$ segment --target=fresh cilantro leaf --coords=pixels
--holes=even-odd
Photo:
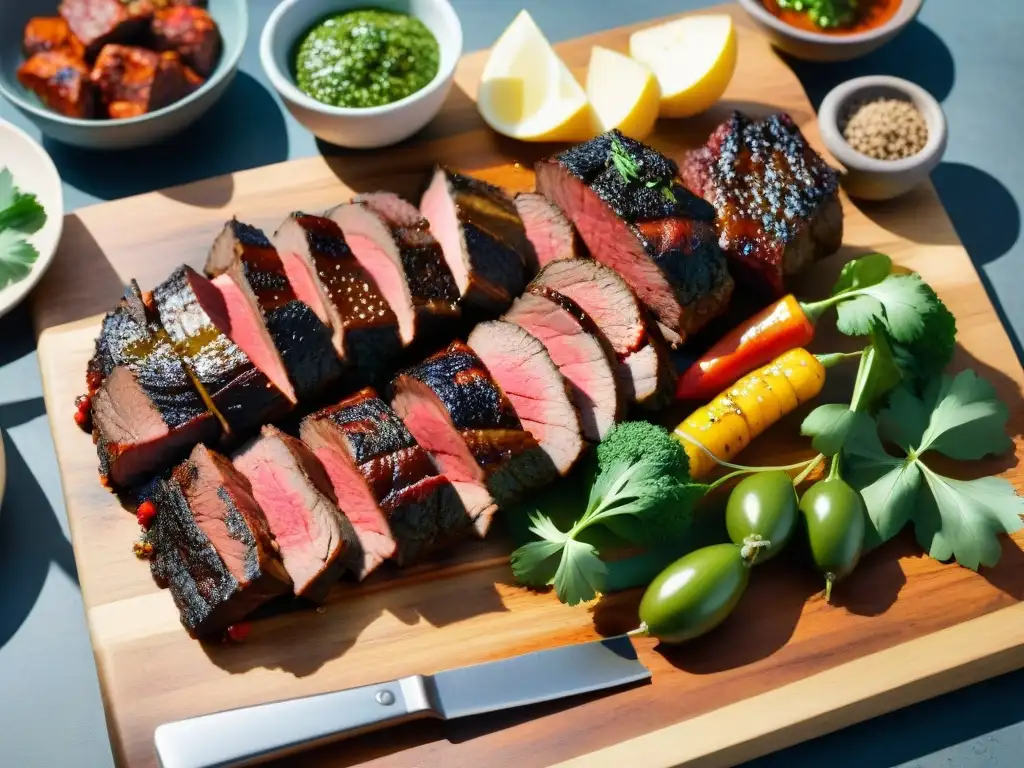
[[[872,548],[892,538],[912,519],[918,504],[917,498],[921,484],[921,472],[917,462],[901,462],[893,458],[891,462],[892,468],[877,477],[871,482],[862,484],[860,491],[868,516],[868,525],[865,532],[865,540],[867,548]]]
[[[930,415],[927,405],[908,391],[905,387],[898,387],[891,393],[887,407],[879,413],[878,427],[883,438],[897,444],[905,453],[910,453],[915,446],[921,445],[921,438],[928,426]]]
[[[920,454],[932,449],[955,459],[979,459],[987,455],[1004,453],[1012,447],[1012,441],[1006,433],[1005,426],[1009,416],[1008,408],[999,400],[994,387],[971,370],[964,370],[951,380],[947,375],[940,378],[935,395],[935,404],[927,428],[922,435],[917,450]]]
[[[13,175],[8,168],[4,167],[0,172],[0,212],[14,204],[17,193],[15,188]]]
[[[891,275],[879,283],[854,290],[844,295],[849,297],[837,303],[837,328],[846,335],[866,335],[870,333],[874,322],[880,319],[889,335],[898,342],[909,342],[918,339],[924,328],[923,316],[931,309],[931,300],[925,285],[918,274]]]
[[[847,262],[842,269],[833,289],[833,296],[853,290],[877,284],[883,280],[890,274],[892,265],[891,258],[884,254],[874,253]]]
[[[905,343],[892,340],[892,347],[895,360],[903,375],[903,380],[914,394],[921,394],[927,385],[947,367],[952,360],[956,346],[957,330],[955,318],[930,286],[923,284],[925,290],[930,298],[931,308],[923,317],[924,329],[916,340]]]
[[[812,446],[814,450],[826,456],[832,456],[839,453],[850,434],[858,414],[842,404],[826,404],[816,408],[805,418],[800,428],[801,434],[812,437]]]
[[[23,234],[32,234],[41,229],[46,220],[46,214],[34,195],[20,195],[13,204],[4,209],[0,209],[0,230],[15,230]]]
[[[560,562],[564,542],[543,539],[525,544],[514,551],[511,557],[511,565],[514,576],[520,583],[534,587],[541,587],[549,585],[553,580]]]
[[[568,539],[553,582],[557,596],[562,603],[572,606],[592,600],[604,590],[604,580],[607,574],[607,566],[598,556],[597,551],[593,545],[573,539]]]
[[[26,241],[22,235],[13,229],[0,230],[0,289],[20,280],[29,274],[32,264],[38,259],[39,255],[35,247]]]

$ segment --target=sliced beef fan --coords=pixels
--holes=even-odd
[[[261,310],[272,345],[278,350],[288,377],[300,402],[309,402],[339,382],[342,375],[342,365],[332,345],[332,333],[308,305],[296,298],[277,252],[262,231],[234,219],[227,223],[214,242],[205,269],[224,298],[226,305],[244,318],[253,316],[251,308],[254,304]],[[239,344],[251,356],[249,349]]]
[[[528,238],[533,246],[539,269],[554,260],[580,258],[583,248],[575,229],[562,210],[540,193],[518,193],[513,200],[524,224]]]
[[[238,436],[287,412],[294,401],[294,394],[280,390],[265,372],[256,367],[242,349],[224,333],[231,325],[222,296],[207,280],[186,265],[178,269],[152,292],[162,322],[188,371],[224,423],[226,431]]]
[[[834,253],[842,244],[843,222],[837,173],[808,144],[788,114],[777,114],[758,122],[737,111],[711,135],[705,147],[690,153],[683,164],[683,181],[693,192],[705,198],[717,211],[721,247],[726,250],[737,278],[763,295],[780,296],[786,291],[785,278],[795,274],[814,261]]]
[[[294,585],[295,594],[319,602],[325,600],[329,590],[361,548],[351,522],[338,509],[334,492],[324,468],[306,445],[272,426],[264,426],[260,435],[244,447],[234,459],[234,466],[250,481],[254,498],[264,511],[271,531],[277,542],[284,565]]]
[[[559,474],[551,460],[522,425],[511,404],[478,357],[463,342],[454,342],[448,348],[400,374],[392,382],[392,405],[418,442],[429,452],[433,460],[455,486],[479,533],[486,533],[497,506],[515,502],[528,492],[544,486]]]
[[[443,327],[443,322],[459,317],[458,290],[442,254],[440,245],[430,232],[428,223],[414,206],[392,193],[378,192],[356,197],[353,201],[329,211],[327,215],[339,225],[352,252],[360,264],[373,278],[397,317],[403,344],[410,345],[420,331],[429,332]]]
[[[485,322],[475,326],[466,343],[480,359],[508,397],[524,427],[537,441],[559,473],[565,475],[570,471],[584,452],[585,444],[582,436],[579,415],[573,404],[568,384],[551,358],[541,341],[514,323],[499,320]]]
[[[392,371],[401,346],[397,319],[375,280],[353,255],[339,226],[329,218],[296,213],[289,216],[274,235],[274,243],[283,262],[287,276],[298,298],[313,308],[322,321],[330,324],[334,331],[333,342],[338,353],[349,366],[352,384],[374,382]]]
[[[607,346],[601,341],[602,336],[594,321],[575,304],[556,292],[547,293],[541,288],[536,294],[529,291],[515,301],[503,318],[523,328],[543,343],[552,360],[569,385],[574,404],[579,413],[584,437],[595,442],[601,440],[623,415],[624,398],[616,377],[614,357]]]
[[[714,227],[715,209],[679,184],[676,164],[645,145],[612,131],[537,164],[537,189],[560,207],[574,224],[594,258],[617,271],[655,315],[667,340],[676,345],[726,309],[733,287]],[[620,169],[621,163],[630,163],[636,170],[628,180]],[[613,149],[622,160],[612,163]]]
[[[385,559],[393,557],[400,566],[411,563],[427,553],[450,542],[467,531],[471,520],[448,479],[438,474],[423,448],[419,446],[396,414],[369,387],[339,403],[303,419],[300,435],[325,467],[340,507],[353,525],[362,547],[362,559],[355,569],[361,579],[374,570]]]
[[[578,316],[582,313],[591,318],[615,353],[617,379],[626,397],[646,407],[657,408],[665,404],[672,394],[675,374],[663,343],[654,331],[647,326],[646,313],[631,290],[617,273],[593,260],[558,260],[544,268],[531,283],[529,291],[549,296]]]
[[[526,270],[533,275],[536,258],[518,212],[512,200],[500,189],[484,182],[438,167],[421,199],[420,210],[429,222],[432,233],[441,244],[445,258],[457,285],[464,305],[487,317],[495,317],[505,310],[522,290],[528,278]]]
[[[87,373],[88,386],[92,401],[92,419],[102,475],[111,486],[122,489],[180,461],[197,442],[216,439],[220,432],[220,425],[207,408],[184,368],[165,331],[156,323],[154,314],[145,303],[137,284],[133,280],[117,308],[105,317]]]
[[[157,505],[158,513],[147,536],[154,547],[151,570],[158,583],[169,587],[183,624],[192,637],[215,637],[268,600],[291,591],[290,579],[276,553],[276,546],[264,516],[252,495],[248,481],[238,473],[227,459],[199,444],[187,460],[176,468],[167,482],[159,478],[145,494]]]

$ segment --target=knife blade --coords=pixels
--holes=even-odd
[[[640,663],[628,636],[619,637],[533,652],[525,655],[324,694],[230,710],[160,725],[154,735],[157,756],[162,768],[235,768],[252,765],[328,742],[422,718],[452,719],[518,707],[637,682],[650,678],[650,671]]]

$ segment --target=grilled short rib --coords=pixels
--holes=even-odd
[[[337,507],[336,498],[326,471],[306,445],[272,426],[266,425],[258,436],[241,449],[234,459],[234,465],[250,482],[254,498],[264,512],[271,532],[275,537],[285,568],[293,582],[295,595],[321,603],[360,548],[353,526]]]
[[[242,308],[255,306],[262,314],[272,347],[276,347],[299,402],[310,402],[338,383],[343,375],[342,365],[333,346],[331,329],[321,321],[309,306],[296,298],[277,252],[261,230],[233,219],[227,223],[213,244],[205,269],[229,306]],[[241,317],[254,318],[254,312],[239,312]],[[250,334],[260,337],[259,328],[253,327]]]
[[[413,205],[391,192],[376,192],[357,196],[352,202],[337,207],[325,214],[339,225],[352,252],[359,263],[373,278],[397,317],[403,345],[410,345],[418,335],[442,330],[446,322],[459,317],[459,293],[450,270],[444,260],[440,245],[431,233],[427,222]]]
[[[812,149],[789,115],[779,113],[757,121],[737,111],[714,131],[705,146],[690,153],[683,163],[683,180],[686,186],[712,204],[717,212],[721,246],[728,254],[735,277],[762,295],[776,297],[785,294],[785,279],[813,262],[837,251],[842,242],[843,224],[837,173]]]
[[[157,479],[145,494],[156,506],[158,511],[147,537],[154,547],[150,570],[158,583],[169,587],[184,626],[192,637],[216,637],[271,598],[291,592],[291,582],[277,554],[276,545],[263,514],[253,496],[248,482],[224,457],[198,444],[187,460],[174,469],[169,480]]]
[[[208,12],[200,7],[173,5],[155,10],[152,24],[151,35],[155,49],[162,51],[173,51],[179,54],[183,63],[203,78],[209,77],[215,68],[222,50],[222,39],[217,25]]]
[[[617,271],[655,316],[667,340],[676,346],[726,309],[734,286],[714,229],[715,209],[680,184],[676,164],[656,151],[613,130],[537,164],[537,189],[557,205],[576,227],[593,258]]]
[[[464,307],[477,311],[482,317],[493,318],[505,310],[522,290],[530,274],[536,271],[533,249],[514,203],[504,191],[485,182],[442,168],[437,168],[420,202],[420,210],[429,223],[431,231],[442,247],[444,256],[456,282]]]
[[[579,258],[583,253],[583,246],[574,227],[561,209],[541,194],[533,192],[521,192],[515,196],[514,203],[523,221],[528,238],[533,246],[539,269],[554,260]]]
[[[127,43],[136,41],[146,33],[152,19],[154,7],[151,2],[142,1],[126,2],[122,0],[62,0],[58,8],[59,15],[67,22],[71,32],[84,45],[86,61],[92,62],[104,46],[110,43]]]
[[[419,444],[425,448],[438,468],[452,481],[480,536],[486,533],[498,505],[514,503],[526,493],[544,486],[558,475],[557,469],[532,435],[525,430],[510,401],[477,356],[466,344],[456,341],[447,348],[399,374],[392,382],[392,406]]]
[[[89,69],[83,60],[64,49],[40,51],[33,55],[20,65],[16,71],[19,84],[35,93],[39,100],[49,108],[66,116],[83,119],[89,119],[99,116],[102,110],[99,92],[89,78]]]
[[[400,566],[408,564],[462,536],[469,529],[470,519],[451,483],[436,471],[425,450],[419,445],[392,409],[368,387],[338,403],[305,418],[301,426],[301,436],[325,468],[340,507],[353,526],[362,549],[353,570],[362,579],[387,559],[394,559]]]
[[[185,370],[167,334],[157,323],[155,313],[145,302],[137,283],[133,280],[116,308],[105,317],[96,344],[96,351],[87,368],[87,386],[92,403],[92,421],[100,462],[100,473],[113,488],[125,488],[182,459],[197,442],[217,439],[222,429],[206,406]]]

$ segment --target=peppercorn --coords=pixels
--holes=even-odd
[[[841,131],[844,138],[853,149],[869,157],[884,160],[898,160],[916,155],[926,146],[928,138],[928,127],[922,115],[911,102],[896,98],[878,98],[873,100],[856,102],[846,111],[845,118],[841,122]]]

